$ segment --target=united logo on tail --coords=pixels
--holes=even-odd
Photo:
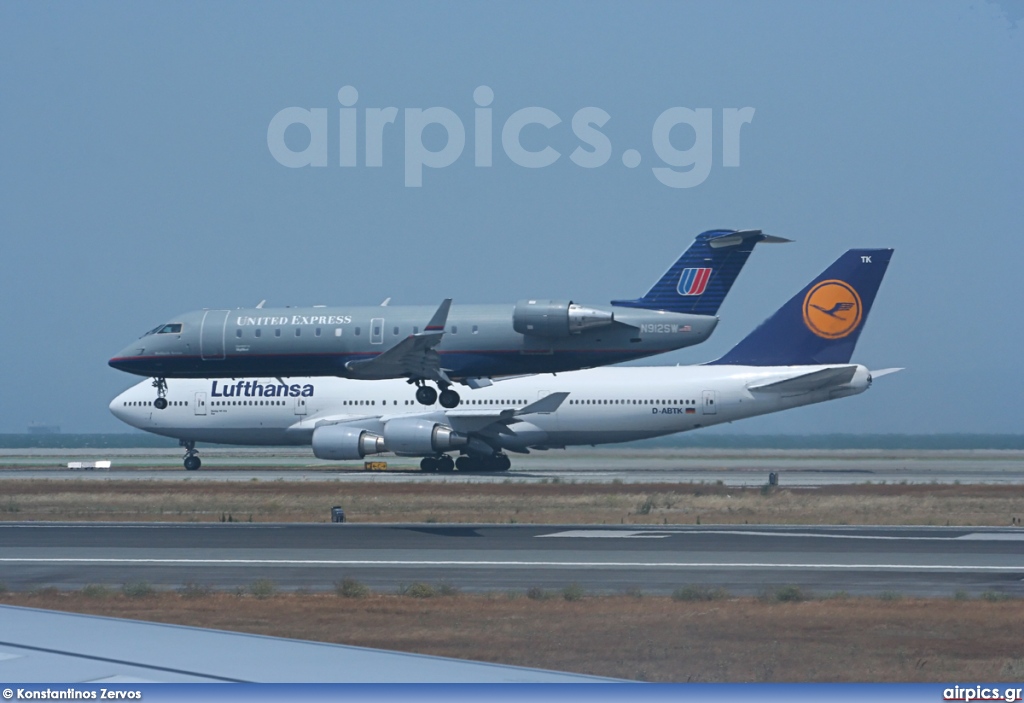
[[[834,279],[820,282],[809,290],[803,301],[803,319],[806,325],[814,334],[826,339],[842,339],[855,330],[862,320],[862,305],[860,297],[854,288],[846,282]]]
[[[682,270],[677,288],[678,293],[685,296],[692,295],[700,295],[704,293],[711,275],[713,268],[686,268]]]

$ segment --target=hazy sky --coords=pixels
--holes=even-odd
[[[871,367],[907,366],[860,397],[734,425],[743,432],[1021,432],[1024,259],[1024,48],[1021,3],[947,2],[347,3],[0,3],[0,282],[2,333],[0,432],[22,432],[32,422],[62,425],[65,432],[125,430],[106,410],[110,398],[141,379],[108,368],[107,359],[143,332],[185,310],[207,307],[376,303],[503,302],[542,296],[595,304],[643,294],[698,232],[714,228],[759,228],[797,243],[757,249],[720,312],[722,321],[710,342],[644,363],[696,363],[722,354],[848,247],[893,247],[897,249],[854,359]],[[322,146],[299,124],[274,137],[271,122],[290,107],[327,122]],[[342,99],[356,116],[355,166],[345,166],[347,136]],[[366,149],[367,122],[390,114],[396,119]],[[293,168],[279,163],[280,148],[322,165]],[[666,185],[653,169],[687,172],[685,187]]]

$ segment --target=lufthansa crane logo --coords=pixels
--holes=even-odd
[[[803,318],[806,325],[814,334],[827,339],[842,339],[858,328],[862,318],[862,305],[861,300],[855,289],[847,283],[839,280],[825,280],[813,286],[806,296],[803,303]]]

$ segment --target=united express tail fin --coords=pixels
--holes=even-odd
[[[760,230],[712,230],[700,234],[691,245],[644,297],[633,300],[613,300],[611,305],[692,314],[715,315],[755,246],[758,242],[783,243],[791,240],[763,234]]]
[[[788,366],[792,365],[845,364],[849,362],[893,253],[893,249],[854,249],[847,252],[726,354],[710,365]]]

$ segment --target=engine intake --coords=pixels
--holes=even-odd
[[[406,418],[398,418],[387,422],[384,428],[384,445],[387,450],[399,455],[422,456],[459,449],[468,443],[468,438],[456,432],[451,428],[426,419]]]
[[[312,446],[314,454],[318,459],[335,460],[355,460],[364,458],[367,454],[376,454],[385,451],[384,438],[376,434],[357,428],[340,425],[324,425],[314,429],[312,437]]]
[[[521,300],[516,304],[513,314],[513,326],[515,331],[525,335],[549,337],[565,337],[571,334],[578,334],[585,330],[606,326],[614,322],[614,313],[577,305],[570,301],[542,300]]]

